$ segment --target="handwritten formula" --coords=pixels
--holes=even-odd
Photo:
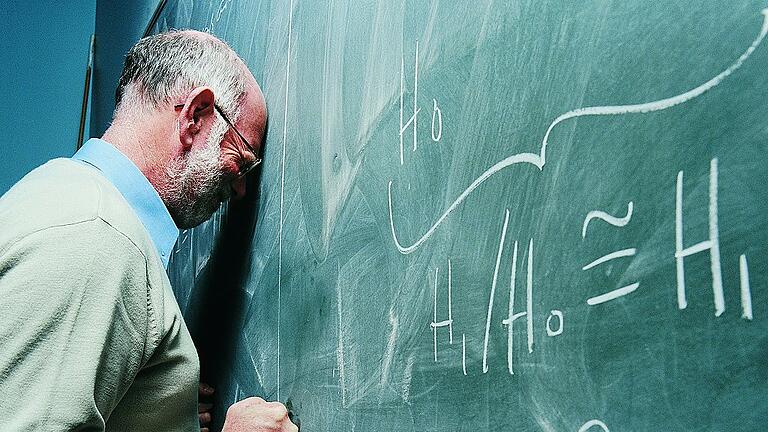
[[[494,262],[488,262],[488,271],[493,274],[487,293],[487,307],[482,338],[470,339],[455,316],[452,301],[456,294],[454,261],[449,257],[444,267],[435,267],[430,275],[432,314],[428,324],[431,331],[434,362],[448,362],[456,366],[456,373],[466,376],[473,373],[487,374],[490,367],[488,359],[491,330],[501,324],[506,330],[506,360],[508,374],[515,375],[515,360],[526,354],[513,352],[516,325],[525,328],[527,354],[534,353],[534,334],[541,332],[551,339],[568,333],[568,318],[562,309],[538,310],[533,302],[535,262],[538,245],[535,238],[508,239],[510,208],[505,208],[499,221],[501,227]],[[694,256],[708,254],[710,263],[712,307],[716,319],[726,313],[725,300],[726,288],[723,283],[722,270],[724,265],[737,265],[739,274],[738,293],[741,305],[740,317],[747,322],[754,320],[748,258],[745,252],[736,257],[722,257],[720,250],[720,229],[718,223],[718,157],[700,163],[709,165],[707,202],[686,200],[686,178],[682,169],[669,183],[675,185],[668,192],[674,199],[674,208],[668,208],[674,215],[674,225],[665,228],[674,231],[675,242],[668,255],[653,258],[674,263],[676,279],[669,281],[677,295],[669,298],[684,315],[691,294],[685,280],[685,262]],[[743,65],[762,42],[768,31],[768,9],[762,11],[763,23],[759,33],[750,46],[726,69],[702,84],[683,93],[664,99],[639,104],[577,108],[556,117],[545,130],[538,153],[519,153],[508,156],[495,163],[467,186],[412,243],[406,244],[398,235],[398,219],[407,215],[395,215],[393,180],[388,181],[387,190],[390,230],[394,247],[403,255],[412,254],[427,242],[453,212],[473,193],[482,193],[482,184],[501,171],[519,164],[531,164],[544,173],[550,134],[559,124],[578,117],[650,113],[667,109],[687,102],[716,87]],[[399,132],[399,162],[403,170],[408,168],[408,154],[418,150],[417,121],[424,113],[418,104],[419,66],[419,45],[417,41],[413,61],[412,106],[405,105],[405,56],[400,65]],[[580,223],[582,239],[612,230],[620,231],[634,222],[633,217],[643,210],[642,202],[630,197],[621,204],[627,209],[621,214],[613,214],[599,208],[589,211]],[[644,289],[659,289],[643,285],[642,279],[611,286],[594,286],[594,294],[583,299],[583,307],[596,308]],[[631,260],[644,252],[634,244],[617,244],[614,250],[595,251],[593,259],[569,271],[589,273],[597,271],[617,260]],[[699,239],[683,237],[686,217],[697,212],[707,213],[707,232]],[[430,125],[432,142],[439,142],[443,135],[443,114],[437,98],[432,98]],[[470,342],[478,345],[476,352],[482,352],[482,366],[476,371],[467,368],[467,346]],[[580,426],[579,432],[598,429],[608,431],[608,425],[594,418]],[[446,357],[442,345],[461,344],[461,359]],[[503,289],[507,290],[508,305],[505,311],[494,310],[495,300]],[[510,279],[501,281],[500,270],[506,266]],[[502,258],[510,247],[510,262],[503,262]],[[443,310],[448,313],[443,317],[438,310]]]

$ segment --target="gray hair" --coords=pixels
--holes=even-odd
[[[226,43],[210,35],[198,32],[175,30],[145,37],[130,49],[126,56],[123,70],[116,91],[116,115],[127,105],[133,108],[159,107],[184,97],[195,87],[210,86],[215,94],[217,104],[228,116],[232,121],[236,121],[245,95],[245,78],[239,57]]]

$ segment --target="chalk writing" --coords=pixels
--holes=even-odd
[[[595,419],[594,419],[587,422],[578,429],[578,432],[585,432],[596,426],[602,429],[602,431],[606,432],[610,432],[606,424],[599,420]]]
[[[280,182],[280,208],[278,238],[278,278],[277,331],[276,376],[277,374],[277,399],[280,400],[280,337],[281,317],[282,275],[283,247],[285,179],[286,154],[287,144],[287,129],[289,88],[290,78],[291,50],[293,10],[293,0],[290,0],[289,6],[288,29],[286,61],[286,67],[285,90],[282,147]]]
[[[539,153],[520,153],[509,156],[494,164],[473,181],[448,207],[428,229],[423,235],[410,245],[404,246],[397,237],[394,221],[392,199],[392,181],[388,181],[388,206],[391,232],[396,248],[403,254],[410,254],[420,247],[455,209],[475,190],[489,178],[505,168],[519,164],[530,164],[542,171],[546,163],[546,151],[550,134],[557,125],[569,119],[586,116],[596,116],[619,115],[638,113],[646,113],[664,110],[689,101],[701,95],[719,84],[735,71],[741,67],[763,40],[768,30],[768,9],[764,9],[762,27],[757,37],[743,54],[736,61],[723,71],[706,82],[683,93],[667,98],[639,104],[608,106],[598,106],[579,108],[560,115],[549,125],[541,142]],[[403,130],[401,119],[401,135]],[[402,97],[401,99],[401,114],[402,112]]]
[[[436,142],[440,141],[442,134],[442,123],[443,125],[442,116],[442,112],[438,106],[437,101],[433,98],[433,108],[431,128],[431,134],[432,140]],[[437,124],[437,132],[435,132],[435,127]]]
[[[527,251],[526,294],[526,305],[524,311],[516,311],[516,287],[519,247],[518,241],[512,242],[508,307],[506,317],[500,323],[507,328],[507,368],[509,373],[514,375],[513,359],[514,343],[514,322],[522,317],[526,319],[527,348],[529,354],[533,352],[534,342],[533,282],[534,254],[533,239],[530,238]],[[684,272],[681,261],[688,256],[709,250],[712,262],[717,259],[717,266],[713,266],[713,282],[720,273],[719,262],[719,254],[712,252],[718,240],[717,219],[717,159],[713,159],[710,168],[709,239],[684,249],[682,235],[683,228],[682,207],[682,171],[678,175],[676,191],[676,258],[678,266],[678,299],[685,299],[685,280],[679,276]],[[505,248],[507,232],[509,228],[510,211],[506,208],[498,244],[486,314],[482,353],[482,374],[489,371],[489,352],[491,324],[502,259]],[[454,322],[452,313],[451,260],[448,264],[448,320],[437,321],[438,287],[438,268],[434,274],[433,315],[430,325],[433,332],[434,358],[437,362],[437,328],[448,327],[451,343]],[[747,257],[743,253],[739,258],[740,289],[742,309],[742,319],[753,320],[752,300]],[[631,200],[627,206],[627,214],[622,217],[615,217],[603,211],[595,210],[589,212],[582,224],[582,235],[586,234],[591,220],[600,219],[617,228],[624,228],[631,220],[634,206]],[[590,306],[596,306],[627,295],[637,290],[641,282],[633,282],[610,291],[587,299],[586,303]],[[637,248],[625,248],[604,255],[583,266],[581,271],[588,271],[618,259],[637,256]],[[547,336],[554,337],[564,333],[565,324],[563,311],[553,308],[546,317],[545,328]],[[462,332],[462,373],[466,376],[466,337]],[[719,298],[723,297],[722,282],[715,291],[716,306]]]
[[[621,297],[635,291],[639,287],[639,283],[636,282],[626,286],[621,287],[607,293],[590,298],[587,300],[587,304],[592,305],[596,305],[607,302],[614,299]]]
[[[466,363],[466,338],[464,333],[462,333],[462,371],[464,376],[468,375],[467,374]]]
[[[495,266],[492,283],[486,318],[485,333],[483,348],[483,364],[482,369],[484,374],[488,372],[487,358],[490,329],[495,293],[500,265],[509,219],[509,211],[508,208],[505,212],[505,217],[499,243]]]
[[[621,218],[614,217],[603,211],[593,210],[588,213],[582,225],[582,238],[586,237],[587,228],[591,220],[597,218],[605,221],[611,225],[617,227],[625,227],[631,219],[633,210],[633,203],[630,201],[627,206],[627,215]],[[591,306],[601,304],[626,295],[634,291],[639,287],[639,283],[636,282],[611,291],[610,292],[587,299],[587,304]],[[581,270],[585,271],[619,258],[634,256],[637,252],[636,248],[627,248],[606,254],[583,266]]]
[[[419,46],[418,41],[416,42],[413,92],[413,115],[403,124],[404,106],[404,68],[405,60],[401,57],[400,82],[400,107],[399,138],[400,160],[400,164],[404,165],[404,142],[403,135],[409,126],[413,126],[412,137],[412,148],[415,152],[417,148],[417,117],[420,111],[418,107],[418,60]]]
[[[419,62],[419,42],[417,41],[415,46],[412,103],[412,114],[404,123],[405,67],[405,58],[401,56],[400,79],[399,112],[399,150],[400,164],[403,165],[405,160],[404,155],[404,135],[409,128],[412,128],[412,151],[415,152],[418,148],[418,116],[422,109],[418,105]],[[433,103],[431,127],[431,139],[435,142],[439,142],[442,136],[443,121],[442,112],[438,105],[437,100],[433,98]]]
[[[513,329],[514,321],[519,318],[525,317],[527,324],[527,334],[528,352],[532,354],[533,348],[533,304],[532,297],[533,247],[533,240],[531,239],[529,243],[527,258],[526,299],[526,312],[514,313],[515,293],[515,286],[518,244],[516,240],[514,244],[510,284],[509,305],[507,318],[502,320],[502,324],[507,326],[507,364],[509,373],[514,375],[513,368]]]
[[[684,248],[683,231],[683,171],[678,171],[676,187],[675,224],[675,249],[678,308],[682,310],[687,307],[687,298],[684,261],[686,257],[706,251],[710,253],[710,270],[712,281],[713,298],[715,309],[715,316],[719,318],[725,311],[725,299],[722,276],[719,234],[718,219],[718,159],[714,158],[710,161],[709,184],[708,220],[708,239]],[[739,258],[740,291],[743,319],[752,320],[752,303],[749,279],[747,257],[742,254]]]
[[[742,316],[744,319],[751,320],[753,319],[752,302],[749,281],[748,265],[746,256],[743,254],[739,256],[740,280],[740,288],[742,308],[743,311]]]
[[[437,362],[438,356],[437,329],[443,327],[447,327],[449,331],[449,344],[453,344],[453,328],[451,282],[451,263],[449,259],[448,264],[448,319],[440,321],[437,321],[437,309],[438,287],[438,280],[439,268],[435,268],[434,279],[434,287],[433,306],[434,308],[433,321],[429,324],[433,332],[434,348],[434,361]]]
[[[708,207],[709,239],[683,249],[683,214],[682,210],[683,200],[683,171],[678,172],[676,187],[675,226],[675,248],[678,309],[685,309],[687,305],[685,282],[684,258],[709,249],[712,279],[712,285],[716,316],[720,316],[725,310],[725,305],[722,281],[717,208],[717,158],[711,160],[710,167],[709,208]]]
[[[343,406],[347,408],[347,387],[346,378],[345,353],[343,325],[343,306],[341,288],[339,285],[336,292],[337,320],[337,326],[338,330],[337,335],[337,348],[336,352],[337,360],[337,365],[339,376],[339,385],[341,390],[342,402]]]
[[[558,310],[552,310],[547,318],[546,323],[546,327],[547,335],[551,337],[557,336],[562,334],[564,330],[564,326],[563,315],[562,311]],[[551,326],[551,322],[552,318],[558,318],[558,326],[557,330],[553,330]]]
[[[534,252],[533,239],[529,239],[526,258],[526,305],[524,311],[517,312],[515,308],[518,255],[519,246],[518,241],[513,241],[510,271],[510,281],[508,310],[505,318],[500,323],[507,328],[507,367],[510,374],[514,374],[513,364],[514,330],[514,322],[522,317],[526,319],[527,348],[529,354],[533,352],[534,346],[533,276],[534,262],[533,258]],[[504,218],[497,251],[487,309],[483,341],[482,358],[482,373],[487,373],[490,368],[488,361],[489,356],[490,334],[494,306],[502,259],[504,254],[506,235],[509,225],[509,210],[505,210]],[[452,344],[452,327],[455,323],[452,314],[451,286],[452,272],[450,259],[448,265],[448,320],[438,321],[437,315],[438,281],[439,271],[435,268],[433,288],[433,311],[430,326],[433,332],[434,362],[438,359],[437,329],[441,327],[448,327],[450,336],[449,340]],[[564,333],[564,315],[561,310],[552,309],[546,319],[546,333],[550,338]],[[467,376],[466,355],[466,335],[462,333],[462,374]]]
[[[636,254],[636,248],[628,248],[622,250],[616,251],[605,255],[584,266],[581,270],[588,270],[599,265],[617,258],[624,257],[632,256]]]
[[[224,12],[227,8],[231,2],[231,0],[221,0],[219,5],[215,13],[211,17],[209,25],[204,29],[209,32],[213,29],[214,25],[218,23],[221,19]]]
[[[583,223],[582,230],[582,238],[586,237],[587,228],[590,222],[594,219],[599,219],[617,227],[624,227],[631,219],[633,211],[633,202],[630,201],[627,206],[627,214],[623,217],[615,217],[603,211],[595,210],[588,213]]]

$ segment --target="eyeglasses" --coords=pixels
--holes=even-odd
[[[239,171],[236,175],[236,179],[239,179],[245,176],[262,162],[262,158],[256,156],[258,153],[256,149],[252,146],[250,144],[233,124],[220,107],[214,103],[214,108],[226,123],[237,135],[242,141],[248,149],[255,157],[255,159],[246,165],[240,167]],[[179,110],[185,106],[183,104],[173,106],[177,110]],[[239,151],[241,159],[245,160],[244,155]]]

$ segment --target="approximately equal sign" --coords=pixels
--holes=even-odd
[[[582,230],[582,238],[586,237],[588,226],[592,220],[601,220],[615,227],[623,227],[627,225],[631,219],[633,212],[633,202],[630,201],[627,206],[627,212],[625,216],[621,217],[613,216],[603,211],[595,210],[588,213],[583,223]],[[586,304],[593,305],[598,305],[626,295],[636,290],[640,286],[639,282],[636,282],[588,299]],[[627,248],[609,253],[598,258],[582,267],[582,271],[586,271],[616,259],[633,256],[637,253],[636,248]]]

